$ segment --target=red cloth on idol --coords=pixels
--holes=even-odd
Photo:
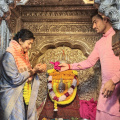
[[[89,101],[85,100],[81,100],[79,101],[80,105],[80,110],[79,108],[80,114],[80,115],[83,119],[84,118],[92,120],[95,120],[96,116],[96,113],[97,101],[94,101],[93,98]]]

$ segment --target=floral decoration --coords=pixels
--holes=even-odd
[[[64,105],[71,103],[74,99],[76,95],[77,89],[77,85],[78,83],[77,78],[76,74],[77,76],[77,71],[73,70],[70,70],[62,72],[62,73],[55,70],[56,69],[52,69],[47,71],[49,75],[48,80],[48,89],[49,95],[51,99],[54,103],[54,111],[57,111],[57,104]],[[61,94],[62,93],[59,93],[56,87],[56,85],[57,87],[60,81],[60,78],[63,78],[63,80],[67,81],[67,90]]]
[[[30,98],[31,94],[31,83],[30,82],[26,82],[23,89],[23,97],[26,105],[30,104],[29,103]]]

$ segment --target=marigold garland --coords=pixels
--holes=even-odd
[[[55,101],[53,100],[57,101],[58,104],[63,104],[61,105],[68,104],[71,102],[71,99],[72,101],[75,96],[73,94],[72,98],[71,98],[66,102],[67,97],[74,93],[76,93],[76,90],[78,90],[74,88],[76,88],[77,81],[74,77],[72,85],[70,87],[67,91],[67,92],[62,95],[61,96],[58,92],[57,94],[56,88],[56,84],[52,86],[51,80],[52,82],[52,76],[49,76],[48,79],[48,88],[49,94],[52,100]]]
[[[55,69],[51,69],[47,70],[48,75],[49,74],[52,73],[56,71]],[[76,70],[72,70],[72,71],[74,75],[78,75],[78,72]],[[70,73],[66,71],[65,71],[65,73]]]
[[[23,97],[26,105],[30,104],[29,103],[30,98],[31,94],[31,82],[26,82],[23,89]]]
[[[48,74],[52,73],[55,69],[49,69],[51,70],[47,70],[47,72]]]
[[[57,104],[59,104],[63,105],[71,103],[74,99],[76,95],[77,91],[77,83],[78,83],[76,75],[78,74],[77,71],[73,70],[65,71],[61,73],[58,72],[54,69],[49,70],[47,71],[49,75],[48,80],[48,89],[49,95],[51,99],[54,103],[54,111],[57,111]],[[67,92],[66,92],[62,95],[57,92],[56,88],[56,84],[60,83],[56,81],[60,81],[60,78],[62,78],[68,82],[67,85],[69,86]],[[55,82],[54,85],[52,84],[53,80]],[[70,82],[72,79],[72,83]],[[61,75],[62,73],[62,77]]]
[[[54,101],[54,111],[58,111],[57,106],[57,101]]]

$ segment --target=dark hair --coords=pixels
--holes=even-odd
[[[17,41],[19,44],[19,37],[22,41],[23,42],[30,39],[35,39],[35,38],[32,32],[27,29],[22,29],[18,32],[17,33],[16,35],[15,35],[13,39]]]
[[[103,20],[103,17],[102,16],[98,14],[98,10],[95,10],[91,16],[92,19],[95,15],[96,16],[101,19]]]

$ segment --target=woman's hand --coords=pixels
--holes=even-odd
[[[46,64],[42,64],[41,66],[40,64],[39,71],[42,72],[46,72],[47,67]]]
[[[46,64],[40,64],[42,63],[38,64],[33,68],[33,71],[35,71],[35,73],[45,72],[47,67]]]
[[[41,63],[38,64],[37,63],[33,69],[32,69],[34,73],[38,73],[39,69],[40,69]]]

